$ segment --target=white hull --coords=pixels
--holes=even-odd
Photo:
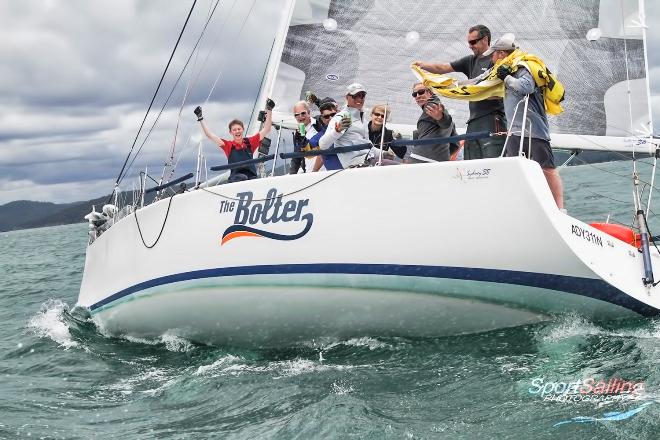
[[[575,313],[602,320],[659,313],[660,291],[642,286],[643,261],[636,249],[557,211],[538,164],[521,158],[496,159],[348,170],[335,173],[311,173],[229,184],[174,196],[161,238],[151,250],[143,245],[133,214],[121,220],[89,246],[78,305],[89,308],[96,321],[111,333],[153,338],[168,331],[201,342],[266,344],[325,336],[395,335],[406,336],[439,336],[488,330],[535,322],[556,314]],[[139,210],[137,216],[145,242],[150,246],[159,235],[170,201],[164,200]],[[246,191],[252,191],[252,229],[232,226],[245,220],[245,203],[226,203]],[[267,193],[283,195],[276,217],[285,219],[272,223],[275,204],[263,207]],[[653,272],[660,277],[660,256],[652,249]],[[267,216],[260,216],[256,204],[260,203]]]

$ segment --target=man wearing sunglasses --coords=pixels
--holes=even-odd
[[[469,47],[473,54],[448,63],[415,62],[416,65],[429,72],[443,74],[454,72],[464,73],[468,79],[476,78],[491,68],[493,64],[490,56],[484,56],[485,52],[489,49],[491,37],[490,29],[483,25],[477,25],[470,28],[467,39]],[[506,121],[502,99],[497,98],[480,101],[469,102],[470,115],[467,124],[467,133],[483,131],[494,133],[506,131]],[[501,156],[504,144],[504,135],[489,138],[465,141],[464,160],[475,159]]]
[[[444,107],[439,98],[432,93],[423,83],[416,83],[413,85],[412,96],[423,111],[417,122],[417,139],[425,139],[444,138],[455,135],[455,126],[450,115],[446,112]],[[414,146],[407,162],[412,163],[439,162],[450,160],[450,146],[447,142],[443,144],[421,145]]]
[[[325,133],[330,121],[338,112],[336,101],[329,97],[327,97],[319,101],[318,105],[320,112],[317,121],[314,125],[317,131],[315,135],[311,137],[309,142],[311,147],[315,149],[319,148],[319,140]],[[316,156],[312,171],[315,172],[319,171],[323,168],[330,170],[343,169],[336,155],[324,155],[322,156]]]
[[[297,123],[298,127],[293,134],[293,140],[294,152],[300,152],[310,150],[309,140],[316,132],[312,122],[310,107],[306,101],[298,101],[293,108],[293,113]],[[297,174],[301,168],[304,173],[307,168],[307,160],[301,157],[291,159],[290,170],[290,174]],[[313,165],[315,159],[312,157],[310,165]]]
[[[346,90],[346,107],[339,113],[332,118],[324,135],[320,138],[319,143],[320,148],[324,149],[328,148],[334,144],[335,147],[341,147],[365,144],[369,144],[368,131],[367,125],[368,119],[363,111],[366,95],[366,90],[362,84],[354,83],[348,86]],[[366,147],[357,151],[344,153],[338,153],[336,156],[342,168],[354,167],[362,165],[366,162],[370,147]],[[326,160],[326,168],[329,167]]]

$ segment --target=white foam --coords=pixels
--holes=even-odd
[[[273,377],[275,379],[298,376],[299,375],[320,372],[350,370],[354,368],[353,366],[341,365],[329,365],[321,363],[321,362],[298,358],[293,360],[268,363],[268,370],[274,372],[279,376]]]
[[[139,392],[152,396],[158,394],[175,383],[177,379],[171,377],[167,370],[160,368],[149,368],[133,376],[122,379],[115,383],[105,386],[101,386],[100,389],[115,393],[119,393],[123,396],[127,396],[132,394],[139,388],[147,386],[153,387]]]
[[[606,331],[595,326],[593,323],[589,322],[582,317],[574,315],[568,315],[560,321],[556,323],[553,323],[551,329],[546,329],[547,333],[541,335],[541,340],[544,342],[556,342],[578,336],[585,336],[602,334]]]
[[[578,336],[601,336],[642,339],[660,339],[660,322],[655,321],[651,323],[651,329],[611,330],[601,328],[579,316],[571,315],[552,325],[551,329],[546,329],[547,333],[541,335],[542,342],[556,342]]]
[[[326,352],[338,346],[359,347],[365,347],[372,351],[378,349],[397,350],[398,348],[392,345],[371,337],[362,337],[358,338],[353,338],[346,340],[340,340],[329,338],[322,338],[318,340],[305,343],[303,345],[311,348],[318,349],[322,352]]]
[[[160,339],[165,345],[168,350],[174,352],[187,352],[193,349],[194,347],[192,343],[186,339],[178,336],[165,333],[167,334],[162,335]]]
[[[244,359],[231,355],[227,355],[208,365],[203,365],[199,367],[194,374],[197,375],[211,375],[217,371],[223,371],[228,366]]]
[[[366,347],[371,351],[379,349],[393,349],[395,348],[391,345],[370,337],[363,337],[357,338],[350,339],[343,344],[348,346],[359,347]]]
[[[78,342],[74,341],[70,333],[68,325],[64,320],[64,314],[68,307],[65,303],[59,300],[50,300],[42,305],[42,309],[28,321],[28,327],[32,329],[37,336],[51,339],[65,349],[79,346]]]
[[[143,338],[126,335],[122,335],[121,338],[129,342],[147,345],[157,345],[164,344],[166,349],[173,352],[187,352],[193,350],[195,347],[189,340],[173,334],[166,333],[157,338]]]
[[[354,391],[354,389],[351,385],[343,383],[343,381],[335,381],[332,385],[332,392],[337,395],[345,395],[350,393]]]
[[[195,375],[208,376],[213,377],[230,375],[231,376],[237,376],[250,373],[257,374],[264,374],[262,373],[274,374],[274,379],[290,377],[317,372],[349,370],[355,368],[354,366],[334,365],[327,365],[322,362],[313,360],[298,358],[291,360],[270,362],[266,365],[253,365],[246,363],[243,358],[230,355],[226,355],[209,365],[204,365],[197,368]]]

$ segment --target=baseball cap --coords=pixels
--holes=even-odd
[[[349,95],[354,95],[357,93],[361,92],[365,92],[366,94],[366,90],[362,84],[358,83],[353,83],[348,86],[347,85],[346,94]]]
[[[511,33],[507,33],[497,39],[491,44],[489,49],[485,52],[484,52],[483,56],[489,56],[494,52],[498,50],[505,50],[505,51],[518,49],[515,41],[515,35]]]

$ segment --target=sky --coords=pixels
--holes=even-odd
[[[0,205],[17,200],[28,200],[67,203],[109,194],[132,143],[193,1],[124,0],[6,0],[0,3],[0,154]],[[130,177],[148,165],[151,176],[159,177],[175,138],[177,167],[174,177],[194,169],[198,131],[192,109],[210,99],[203,109],[217,121],[228,121],[236,117],[247,119],[253,107],[277,21],[279,0],[228,0],[220,2],[201,44],[144,147],[129,172]],[[194,11],[146,125],[148,131],[199,36],[213,4],[214,0],[198,0]],[[649,64],[655,125],[660,125],[660,50],[649,50]],[[660,2],[650,0],[647,4],[648,44],[649,48],[660,48]],[[203,143],[210,165],[223,163],[222,153],[208,142]],[[213,125],[218,134],[225,135],[224,123]],[[122,189],[131,190],[134,179],[122,182]],[[141,148],[142,136],[134,149]]]

